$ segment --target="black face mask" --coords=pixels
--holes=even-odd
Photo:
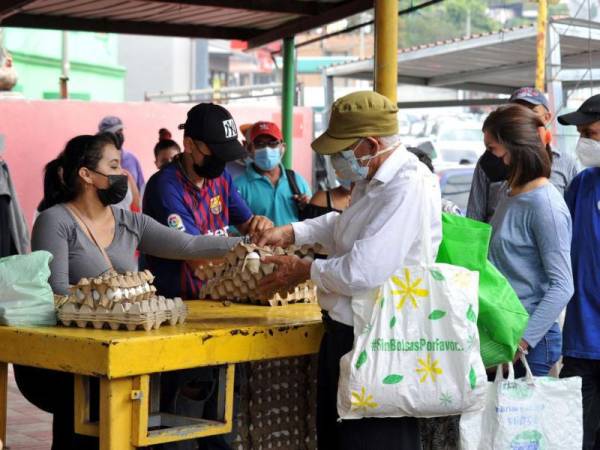
[[[89,169],[98,174],[107,177],[109,182],[109,187],[105,189],[97,189],[98,196],[102,204],[106,206],[116,204],[122,201],[126,196],[128,189],[128,179],[127,175],[106,175],[100,172],[91,169]]]
[[[226,163],[212,155],[207,155],[201,152],[197,145],[194,141],[194,145],[197,151],[203,155],[203,164],[201,165],[194,163],[193,168],[195,172],[198,176],[202,178],[213,179],[221,176],[224,171]]]
[[[224,171],[226,163],[219,159],[214,156],[208,156],[204,155],[204,161],[202,166],[195,163],[193,165],[194,170],[196,174],[200,177],[209,179],[213,179],[221,176]]]
[[[498,182],[507,180],[509,175],[509,167],[504,163],[502,158],[496,157],[493,153],[489,151],[485,151],[482,157],[480,158],[479,163],[482,169],[490,181],[491,182]]]

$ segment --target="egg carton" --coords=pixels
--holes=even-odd
[[[142,272],[127,272],[124,274],[119,274],[111,272],[100,277],[92,278],[82,278],[76,285],[72,286],[66,302],[81,305],[85,305],[92,309],[100,307],[106,309],[111,309],[117,303],[134,303],[149,300],[156,296],[156,287],[152,285],[154,277],[149,270]]]
[[[187,308],[181,298],[170,299],[160,296],[138,302],[115,303],[110,309],[100,306],[93,308],[85,304],[79,304],[71,302],[66,303],[58,309],[58,319],[66,326],[76,326],[82,328],[90,326],[96,329],[109,328],[113,330],[124,328],[130,331],[142,328],[147,331],[158,328],[163,324],[167,323],[173,325],[184,323],[187,315]]]
[[[257,304],[275,306],[301,302],[306,303],[316,302],[316,288],[311,281],[295,286],[290,286],[287,293],[266,297],[258,292],[261,280],[266,276],[272,274],[276,265],[263,263],[261,259],[266,256],[278,256],[282,255],[295,256],[312,261],[317,253],[322,251],[321,246],[317,245],[291,246],[286,248],[276,247],[260,247],[249,244],[240,244],[226,254],[223,264],[211,264],[198,267],[195,272],[196,276],[205,281],[201,294],[205,298]]]

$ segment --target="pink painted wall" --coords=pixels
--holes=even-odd
[[[190,105],[162,103],[109,103],[66,101],[0,101],[0,133],[5,135],[5,152],[3,156],[9,166],[26,219],[31,226],[34,212],[42,196],[43,186],[43,169],[46,163],[57,156],[69,139],[80,134],[94,134],[101,118],[106,115],[118,115],[124,122],[126,139],[124,147],[138,156],[147,180],[155,171],[153,148],[157,141],[159,128],[166,127],[171,131],[175,140],[181,143],[184,132],[177,129],[177,125],[184,122]],[[294,168],[310,182],[312,175],[311,167],[312,159],[310,144],[312,137],[312,112],[310,108],[297,107],[294,113]],[[271,120],[279,124],[281,115],[277,107],[250,107],[230,106],[230,110],[238,125],[259,120]]]

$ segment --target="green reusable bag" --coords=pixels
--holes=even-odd
[[[487,260],[489,243],[491,236],[491,226],[487,224],[459,216],[442,213],[442,222],[443,234],[436,262],[456,265],[479,272],[479,314],[477,322],[481,341],[481,356],[486,367],[494,366],[512,360],[522,336],[527,326],[529,316],[510,284],[502,274]]]
[[[0,325],[19,326],[47,326],[56,325],[56,318],[53,292],[48,282],[50,274],[49,263],[52,259],[52,255],[46,251],[37,251],[27,255],[18,255],[0,258]]]

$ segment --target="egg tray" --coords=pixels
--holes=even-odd
[[[316,303],[316,288],[313,283],[309,281],[296,286],[290,286],[286,293],[277,293],[272,296],[266,296],[258,291],[261,280],[274,272],[276,265],[263,263],[261,259],[266,256],[293,256],[312,261],[317,253],[321,253],[322,249],[320,245],[291,246],[286,248],[276,247],[260,247],[250,244],[241,243],[227,253],[222,264],[211,264],[201,266],[196,269],[195,275],[205,282],[200,295],[204,298],[209,298],[217,300],[226,300],[241,303],[247,303],[271,306],[282,306],[294,303]]]
[[[66,326],[76,326],[82,328],[90,326],[96,329],[109,328],[115,331],[122,328],[132,331],[139,329],[149,330],[158,329],[161,325],[166,323],[173,325],[184,323],[187,315],[187,308],[181,298],[170,299],[160,296],[138,302],[127,302],[115,303],[110,310],[99,305],[94,309],[87,305],[68,302],[62,305],[58,310],[58,319]]]
[[[125,303],[129,302],[134,303],[149,300],[156,296],[156,287],[152,285],[154,277],[149,270],[141,272],[127,272],[124,274],[119,274],[111,272],[100,277],[92,278],[83,278],[75,285],[71,287],[69,295],[65,302],[81,305],[85,305],[92,309],[99,307],[109,310],[117,303]]]

